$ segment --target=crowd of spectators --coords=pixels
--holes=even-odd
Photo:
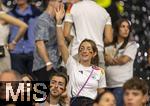
[[[42,11],[28,0],[16,0],[16,5],[10,10],[6,8],[1,0],[0,1],[0,79],[1,83],[0,90],[2,91],[0,97],[0,106],[10,106],[8,105],[17,106],[23,105],[45,106],[118,106],[147,106],[149,101],[148,92],[149,94],[148,84],[143,79],[135,78],[133,76],[133,66],[139,46],[136,41],[132,39],[130,32],[132,31],[132,23],[127,18],[121,17],[115,21],[113,25],[112,24],[111,17],[107,11],[93,0],[76,0],[68,1],[67,5],[64,5],[62,0],[49,0],[45,9]],[[44,81],[42,82],[50,81],[48,85],[49,93],[39,100],[43,101],[43,103],[37,103],[38,99],[35,99],[31,102],[22,102],[22,94],[19,99],[14,102],[10,101],[6,103],[7,97],[6,93],[5,82],[15,82],[22,81],[25,83],[30,82],[33,88],[33,81]],[[30,88],[32,89],[23,91],[26,92],[27,100],[32,97],[27,93],[39,90]],[[15,95],[19,97],[18,91]]]

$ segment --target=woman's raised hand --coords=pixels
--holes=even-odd
[[[58,24],[62,24],[62,20],[65,14],[64,6],[63,3],[60,3],[60,6],[59,4],[55,10],[56,16],[57,25]]]

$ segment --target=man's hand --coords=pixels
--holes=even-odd
[[[53,66],[51,62],[47,62],[46,65],[46,71],[50,71],[51,70]]]
[[[53,65],[52,64],[47,66],[46,67],[46,71],[50,71],[52,69]]]
[[[9,43],[8,46],[8,50],[12,51],[13,50],[15,49],[16,45],[17,44]]]

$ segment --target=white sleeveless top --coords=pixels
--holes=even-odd
[[[7,41],[9,33],[9,25],[8,24],[4,25],[3,26],[0,22],[0,45],[4,45],[7,44]],[[5,13],[4,11],[0,11],[0,15],[2,14],[6,14]],[[1,21],[1,20],[0,19],[0,21]]]

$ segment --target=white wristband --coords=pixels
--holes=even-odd
[[[47,62],[46,65],[47,66],[51,65],[52,63],[51,62]]]
[[[62,27],[64,25],[60,24],[56,24],[56,27]]]

